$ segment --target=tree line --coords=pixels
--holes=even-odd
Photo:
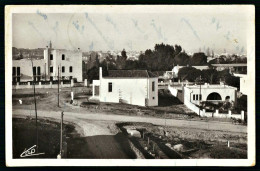
[[[97,68],[102,67],[104,76],[106,75],[108,70],[122,70],[145,69],[151,71],[163,71],[172,70],[173,67],[177,65],[182,66],[187,66],[189,67],[182,68],[179,73],[182,80],[185,76],[187,80],[194,82],[200,75],[205,79],[211,84],[218,83],[220,79],[226,80],[226,81],[231,83],[234,79],[229,73],[228,71],[219,72],[213,69],[205,70],[201,71],[191,66],[210,66],[210,64],[220,61],[213,61],[210,63],[207,62],[207,56],[202,52],[195,53],[190,56],[184,51],[180,45],[171,45],[160,43],[162,44],[155,44],[154,49],[147,49],[143,54],[142,52],[137,60],[128,60],[126,51],[124,49],[121,53],[121,55],[113,56],[109,54],[101,61],[97,54],[91,54],[87,62],[83,67],[85,71],[83,76],[92,82],[93,79],[98,79],[99,69]],[[236,78],[235,82],[237,83]]]

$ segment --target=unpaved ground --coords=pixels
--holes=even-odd
[[[182,128],[170,127],[158,126],[146,123],[119,123],[118,125],[126,134],[126,130],[137,130],[141,134],[136,136],[129,136],[130,140],[138,147],[142,149],[148,148],[142,151],[145,156],[149,158],[160,158],[164,159],[173,158],[215,158],[219,159],[223,158],[247,158],[247,133],[233,133],[221,131],[211,131],[200,129],[194,129]],[[227,145],[227,141],[229,141],[229,148]]]
[[[87,87],[73,87],[72,90],[74,93],[74,103],[70,105],[70,98],[71,88],[62,88],[60,92],[60,97],[59,104],[60,108],[58,108],[58,102],[57,89],[36,89],[37,105],[38,110],[44,110],[48,109],[52,111],[60,111],[61,108],[63,111],[72,112],[83,113],[85,112],[92,113],[115,114],[120,115],[152,117],[160,118],[192,120],[214,121],[229,122],[231,123],[232,119],[218,118],[202,118],[198,117],[195,113],[190,110],[184,105],[179,102],[178,99],[168,95],[167,92],[159,93],[159,106],[153,107],[143,107],[125,104],[109,103],[101,103],[91,100],[89,100],[91,96],[91,88]],[[13,90],[13,96],[12,100],[14,109],[29,109],[34,110],[33,89],[24,89],[22,90]],[[19,99],[23,100],[23,104],[19,104]]]
[[[137,158],[135,154],[132,150],[130,146],[129,142],[126,136],[119,132],[119,130],[113,122],[94,121],[84,120],[75,123],[75,119],[74,122],[69,121],[65,121],[64,127],[63,138],[63,142],[67,142],[67,149],[66,158],[105,159],[132,159]],[[57,119],[39,117],[41,118],[38,121],[39,148],[40,152],[44,152],[44,155],[34,156],[34,158],[55,158],[59,152],[60,132],[60,124]],[[36,143],[36,134],[35,119],[28,117],[21,117],[13,119],[13,134],[15,138],[13,140],[14,158],[20,158],[20,154],[24,151],[25,147],[27,149]],[[84,131],[82,132],[75,131],[75,127],[69,125],[73,124]]]

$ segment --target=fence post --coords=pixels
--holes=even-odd
[[[88,86],[87,81],[87,79],[84,79],[84,86],[87,87]]]
[[[74,81],[75,80],[71,79],[71,87],[74,87]]]
[[[228,117],[231,118],[232,113],[230,109],[228,112]]]
[[[244,111],[242,109],[241,114],[241,120],[244,121]]]

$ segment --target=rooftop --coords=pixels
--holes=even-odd
[[[205,85],[201,85],[201,89],[236,89],[238,88],[234,87],[222,84],[203,84]],[[186,87],[190,89],[199,89],[200,87],[200,85],[187,85]]]
[[[156,75],[149,71],[145,70],[109,70],[108,72],[108,76],[103,76],[106,77],[127,78],[150,78],[157,77]]]

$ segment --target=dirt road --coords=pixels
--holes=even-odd
[[[164,125],[169,126],[180,127],[184,127],[198,129],[211,130],[215,130],[232,132],[236,132],[247,133],[247,127],[245,126],[239,125],[235,125],[230,123],[222,122],[213,122],[197,121],[185,120],[165,119],[148,117],[130,116],[114,115],[110,114],[90,113],[80,113],[68,112],[64,112],[64,120],[70,122],[75,123],[77,127],[85,136],[89,136],[90,133],[91,135],[91,130],[89,133],[89,127],[85,128],[83,121],[84,119],[89,120],[107,121],[122,122],[144,122],[151,123],[157,125]],[[38,116],[41,117],[46,117],[55,119],[59,120],[60,118],[60,112],[50,111],[45,111],[41,110],[39,111],[38,112]],[[13,115],[29,116],[30,114],[30,110],[14,109],[12,111]],[[95,135],[97,134],[92,134]]]

